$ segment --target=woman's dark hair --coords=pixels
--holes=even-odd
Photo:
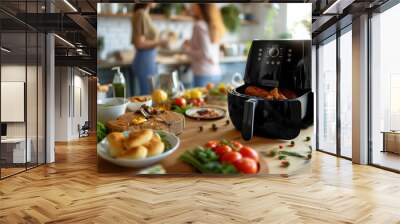
[[[198,4],[199,7],[204,20],[205,20],[207,24],[209,24],[211,19],[210,17],[210,13],[209,8],[210,8],[210,4],[204,3],[202,4]]]
[[[135,12],[141,9],[147,8],[146,7],[150,4],[148,3],[136,3],[134,6],[134,10],[133,11]]]

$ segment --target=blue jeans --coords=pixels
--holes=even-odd
[[[139,82],[140,86],[140,94],[142,95],[146,95],[150,94],[151,89],[150,84],[150,77],[157,74],[156,53],[157,55],[156,49],[137,49],[137,51],[133,62],[132,65],[133,74],[138,77]]]
[[[208,83],[212,83],[216,85],[220,83],[222,79],[222,76],[220,75],[194,75],[194,83],[193,81],[194,86],[192,87],[205,87]]]

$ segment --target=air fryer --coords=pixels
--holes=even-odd
[[[313,122],[313,94],[311,91],[311,41],[307,40],[256,40],[252,42],[247,61],[244,79],[245,84],[240,86],[228,93],[228,105],[230,118],[236,129],[240,130],[245,140],[250,140],[253,135],[264,137],[290,140],[298,136],[302,128],[310,126]],[[294,98],[282,100],[268,100],[264,98],[254,96],[246,95],[244,90],[249,86],[254,86],[269,90],[276,88],[289,90],[297,96]]]

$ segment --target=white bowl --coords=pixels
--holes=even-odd
[[[134,112],[140,109],[142,105],[145,105],[151,107],[152,105],[152,101],[150,98],[150,100],[142,102],[128,102],[127,108],[129,109],[127,110]]]
[[[107,98],[103,99],[99,99],[97,102],[97,120],[104,123],[111,120],[115,120],[118,117],[122,115],[126,112],[127,104],[128,104],[126,99],[122,98]]]
[[[165,135],[166,141],[170,142],[171,148],[167,151],[165,151],[157,156],[149,157],[142,159],[135,159],[115,158],[111,157],[108,150],[109,144],[107,138],[105,138],[97,144],[97,154],[102,158],[116,165],[122,166],[124,167],[141,168],[149,166],[159,162],[167,157],[173,153],[177,150],[180,144],[180,139],[172,133],[164,131],[158,130],[157,133],[161,133]],[[123,134],[128,135],[129,131],[125,131]]]

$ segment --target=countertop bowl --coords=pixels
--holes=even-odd
[[[128,102],[128,103],[127,107],[129,111],[136,112],[138,110],[144,105],[151,107],[152,105],[152,99],[150,98],[149,100],[142,102]]]
[[[107,138],[103,139],[102,141],[97,144],[97,152],[100,157],[116,165],[125,167],[138,168],[143,168],[157,163],[161,161],[173,153],[177,150],[180,144],[180,140],[177,136],[172,133],[164,131],[159,130],[155,131],[160,134],[165,136],[165,140],[169,142],[171,146],[170,150],[165,151],[157,156],[149,157],[142,159],[132,159],[118,158],[114,158],[109,155],[108,148],[108,143]],[[123,133],[128,136],[129,131],[127,131]]]
[[[106,123],[107,121],[114,120],[119,116],[123,115],[125,113],[127,106],[128,103],[126,99],[122,98],[105,98],[103,99],[99,99],[97,102],[97,113],[98,121],[103,122],[101,123]]]

